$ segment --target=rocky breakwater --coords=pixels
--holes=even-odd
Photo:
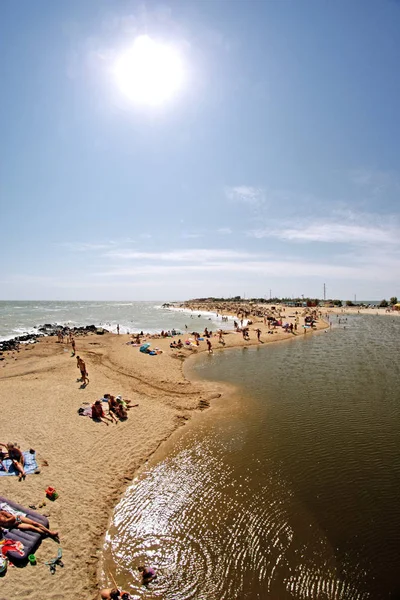
[[[95,333],[100,334],[108,333],[108,330],[92,325],[71,328],[65,327],[55,324],[43,324],[45,325],[35,327],[38,333],[27,333],[8,340],[0,341],[0,352],[14,351],[19,349],[20,344],[35,344],[41,337],[45,337],[59,335],[60,333],[64,336],[68,336],[70,332],[74,335],[85,335],[89,333]]]

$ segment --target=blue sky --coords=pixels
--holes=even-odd
[[[0,268],[0,299],[106,299],[110,300],[179,299],[209,295],[284,296],[322,296],[325,282],[328,297],[347,299],[381,299],[400,294],[400,212],[400,69],[400,3],[395,0],[265,0],[146,2],[93,0],[61,2],[26,0],[0,3],[1,88],[0,105],[0,192],[3,258]],[[140,104],[122,91],[116,77],[116,63],[142,36],[178,57],[183,80],[173,96],[160,103]]]

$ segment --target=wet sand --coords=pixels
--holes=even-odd
[[[21,346],[20,352],[4,353],[0,366],[0,394],[2,399],[1,442],[14,441],[24,450],[35,448],[41,474],[30,475],[20,483],[17,477],[1,477],[0,482],[1,494],[25,506],[37,505],[45,499],[45,489],[49,486],[55,487],[60,497],[54,502],[48,501],[38,512],[48,515],[51,529],[59,531],[65,567],[51,576],[44,562],[57,555],[57,544],[50,539],[45,539],[37,551],[37,566],[20,569],[10,566],[1,583],[0,600],[31,599],[55,600],[72,597],[90,599],[97,599],[99,587],[113,582],[97,580],[104,536],[113,508],[138,470],[172,432],[189,420],[195,411],[206,408],[225,389],[219,384],[186,380],[183,374],[183,363],[189,357],[208,350],[204,340],[197,349],[192,346],[181,349],[170,349],[171,338],[148,339],[152,346],[160,348],[162,353],[155,356],[140,353],[139,348],[126,344],[131,336],[107,334],[103,336],[91,335],[76,338],[77,353],[85,360],[90,380],[89,385],[82,389],[75,358],[71,356],[71,344],[57,342],[56,338],[44,338],[35,345]],[[78,408],[86,403],[90,404],[107,393],[130,399],[140,406],[130,409],[128,421],[105,425],[77,415]],[[255,317],[250,328],[250,341],[245,341],[240,333],[229,332],[224,335],[225,348],[258,344],[254,329],[260,327],[262,343],[303,338],[302,316],[295,336],[278,328],[272,335],[262,321]],[[222,348],[217,336],[211,338],[214,351]],[[326,323],[320,319],[316,328],[326,328]],[[294,309],[286,309],[286,314],[294,314]]]

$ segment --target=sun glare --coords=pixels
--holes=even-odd
[[[121,91],[131,100],[138,103],[148,105],[160,105],[174,96],[182,86],[183,80],[183,66],[180,56],[172,47],[156,42],[146,35],[137,37],[132,47],[118,58],[115,65],[115,75]]]

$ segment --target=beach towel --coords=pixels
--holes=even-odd
[[[24,470],[26,474],[33,474],[38,467],[36,460],[36,453],[32,453],[29,451],[24,451],[23,454],[25,462]],[[0,463],[0,476],[15,475],[19,475],[18,471],[15,467],[10,459],[6,459],[2,461],[8,470],[8,472],[4,470]]]
[[[16,529],[8,530],[3,528],[2,532],[7,543],[12,542],[21,542],[23,549],[18,543],[16,547],[7,551],[7,557],[17,564],[26,562],[29,554],[32,554],[41,541],[42,537],[40,534],[33,531],[25,531]],[[47,518],[4,497],[0,496],[0,506],[4,506],[3,510],[31,518],[33,520],[42,524],[48,528],[49,523]],[[5,540],[0,540],[0,543]]]
[[[89,406],[83,406],[78,409],[78,414],[81,416],[87,416],[91,418],[92,416],[92,407],[91,405]]]

